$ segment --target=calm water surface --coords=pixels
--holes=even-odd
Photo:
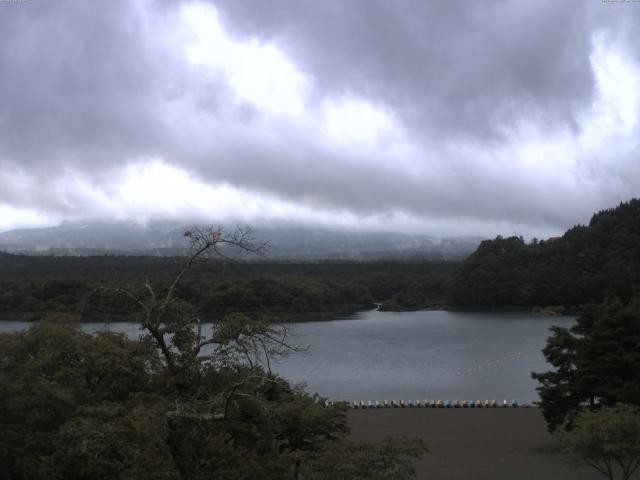
[[[570,317],[545,317],[519,313],[482,313],[435,311],[403,312],[388,312],[368,311],[341,320],[289,324],[293,343],[309,346],[308,351],[281,359],[272,367],[280,374],[295,383],[306,382],[307,390],[337,399],[456,399],[515,399],[529,402],[537,399],[536,384],[530,377],[530,371],[543,371],[549,368],[541,352],[545,344],[551,325],[571,326],[576,320]],[[110,329],[125,332],[133,338],[140,334],[137,325],[130,323],[88,323],[81,326],[86,331]],[[24,322],[0,322],[0,332],[26,328]]]

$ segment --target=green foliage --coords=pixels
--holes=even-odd
[[[302,277],[284,277],[260,276],[244,280],[240,279],[232,283],[224,282],[209,288],[202,298],[202,311],[211,316],[234,312],[269,314],[298,314],[336,311],[336,312],[370,308],[372,304],[371,293],[364,287],[356,284],[333,280]]]
[[[286,328],[244,314],[228,314],[205,333],[195,306],[176,296],[182,280],[197,258],[209,251],[229,245],[254,252],[242,231],[238,236],[196,229],[188,232],[195,250],[171,282],[159,285],[146,281],[141,289],[113,289],[113,299],[126,298],[137,307],[142,333],[138,341],[113,333],[84,334],[71,323],[37,323],[25,332],[0,335],[0,477],[13,480],[156,479],[261,479],[270,480],[314,478],[413,478],[411,460],[425,452],[421,442],[387,440],[379,445],[358,446],[349,441],[344,403],[325,408],[323,399],[311,396],[270,372],[268,359],[295,349],[287,343]],[[272,282],[257,283],[252,288],[255,297],[262,297],[261,288],[276,296]],[[326,477],[330,469],[335,475]]]
[[[110,333],[85,334],[72,325],[36,323],[26,332],[0,335],[0,463],[4,468],[0,477],[14,480],[63,479],[203,479],[207,478],[236,479],[328,478],[327,469],[388,472],[340,478],[411,478],[411,461],[423,451],[408,441],[389,441],[380,445],[357,446],[349,441],[344,404],[325,407],[321,399],[312,397],[256,366],[252,368],[224,359],[225,354],[218,350],[207,361],[190,364],[196,373],[181,371],[190,384],[178,383],[156,350],[145,341],[129,340],[122,335]],[[229,329],[234,332],[227,339],[235,338],[237,325]]]
[[[0,335],[0,430],[4,433],[0,438],[0,463],[6,467],[8,478],[41,478],[43,465],[55,451],[54,440],[59,431],[87,405],[127,401],[131,395],[148,392],[153,389],[153,377],[159,365],[157,355],[143,344],[126,339],[123,335],[106,332],[90,336],[69,325],[51,324],[35,324],[26,332]]]
[[[596,411],[586,411],[579,414],[576,418],[572,429],[557,432],[556,437],[564,453],[577,464],[585,463],[594,468],[611,480],[617,478],[628,480],[640,466],[640,412],[637,407],[620,404],[614,407],[604,407]]]
[[[307,480],[407,480],[415,477],[414,459],[426,453],[428,449],[421,439],[398,439],[387,438],[381,442],[377,443],[370,442],[357,444],[343,441],[328,444],[314,454],[311,461],[303,467],[301,477]]]
[[[229,313],[239,312],[256,317],[267,314],[285,321],[301,321],[333,317],[373,308],[373,302],[384,302],[386,310],[409,310],[449,304],[451,275],[457,264],[444,262],[370,263],[329,262],[323,263],[231,263],[223,266],[211,259],[193,265],[189,277],[182,281],[175,292],[177,296],[197,310],[206,320],[219,320]],[[114,294],[115,288],[125,288],[137,294],[144,293],[143,283],[150,279],[160,290],[168,288],[176,267],[184,258],[104,256],[94,257],[36,257],[4,255],[0,257],[0,318],[12,320],[41,320],[56,313],[74,316],[85,321],[108,321],[131,320],[139,306],[128,297]]]
[[[555,371],[531,374],[540,383],[539,391],[541,400],[540,406],[551,430],[565,424],[571,425],[583,406],[607,405],[612,406],[619,402],[640,405],[640,295],[626,303],[613,299],[601,304],[587,306],[578,318],[576,325],[568,329],[554,326],[543,352],[548,362],[555,367]]]
[[[461,267],[456,273],[454,287],[454,303],[461,305],[486,306],[515,305],[514,299],[519,297],[519,287],[522,281],[523,272],[527,262],[527,247],[522,238],[514,237],[504,239],[499,236],[493,241],[484,241],[472,255],[462,263]]]
[[[164,420],[163,402],[161,398],[150,396],[137,396],[124,403],[112,402],[102,402],[80,408],[75,416],[66,422],[56,433],[53,438],[53,451],[50,456],[42,459],[41,473],[46,472],[53,479],[89,478],[109,480],[115,478],[132,479],[150,478],[159,479],[179,479],[168,444],[169,430]]]
[[[634,199],[613,209],[603,211],[594,215],[588,226],[577,226],[569,230],[560,238],[532,242],[526,245],[521,237],[501,238],[483,242],[473,254],[462,262],[454,276],[452,289],[453,305],[481,307],[509,306],[529,307],[533,306],[562,305],[572,308],[594,301],[602,301],[608,296],[616,296],[626,301],[640,289],[640,199]]]

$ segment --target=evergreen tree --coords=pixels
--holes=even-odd
[[[612,406],[619,402],[640,405],[640,295],[625,303],[615,298],[601,304],[593,304],[586,307],[578,318],[576,325],[570,328],[552,327],[552,333],[543,352],[548,362],[556,368],[553,372],[533,373],[532,377],[540,382],[538,389],[541,399],[540,406],[550,429],[553,430],[565,424],[570,428],[576,415],[586,406],[593,408],[603,405]]]

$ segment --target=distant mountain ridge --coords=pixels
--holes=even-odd
[[[356,261],[425,259],[458,260],[465,257],[475,250],[482,238],[472,237],[439,238],[428,235],[413,235],[391,232],[357,232],[300,225],[266,225],[255,228],[256,242],[269,241],[268,259],[286,261],[349,260]],[[91,255],[110,254],[171,256],[184,254],[188,246],[183,236],[184,231],[197,222],[177,222],[157,221],[143,225],[133,222],[70,222],[54,227],[18,229],[0,233],[0,251],[37,255]]]

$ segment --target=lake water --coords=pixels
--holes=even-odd
[[[482,313],[438,311],[398,312],[367,311],[341,320],[289,324],[293,343],[310,346],[308,351],[280,359],[272,368],[294,383],[305,382],[308,390],[336,399],[357,400],[410,399],[515,399],[524,403],[537,400],[536,383],[530,377],[531,371],[543,371],[549,368],[541,352],[548,336],[550,325],[571,326],[576,320],[570,317],[546,317],[520,313]],[[107,329],[125,332],[134,338],[139,332],[137,325],[130,323],[88,323],[81,326],[86,332]],[[21,322],[0,322],[0,332],[26,328],[28,324]]]

